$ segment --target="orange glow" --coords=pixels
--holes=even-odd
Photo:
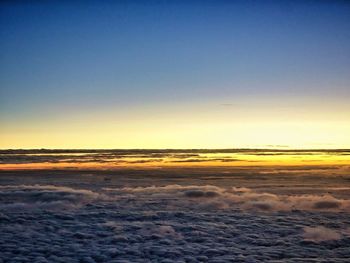
[[[249,101],[238,106],[226,107],[220,106],[220,101],[175,105],[158,105],[120,110],[112,108],[94,110],[90,112],[65,112],[53,118],[42,116],[37,116],[24,119],[9,120],[1,122],[0,137],[0,149],[36,149],[40,148],[63,149],[183,149],[255,148],[286,147],[293,149],[309,149],[350,148],[350,107],[342,102],[326,105],[315,105],[306,103],[299,105],[295,102],[284,101],[279,103],[270,99],[265,102],[269,107],[256,101]]]
[[[6,163],[0,164],[0,170],[42,169],[94,169],[101,170],[130,168],[131,169],[149,169],[165,167],[235,167],[258,166],[300,166],[341,165],[350,165],[350,154],[341,154],[322,152],[308,152],[304,153],[298,152],[284,153],[272,152],[252,153],[200,153],[195,157],[184,158],[180,156],[153,158],[144,154],[139,156],[136,154],[114,159],[106,159],[100,162],[91,160],[86,162],[74,161],[68,162],[64,161],[60,162],[20,163],[15,164],[11,163]],[[75,154],[69,153],[69,155],[74,155],[78,157],[82,154]],[[40,154],[33,154],[27,156],[40,156]],[[55,155],[63,156],[66,154],[56,154]]]

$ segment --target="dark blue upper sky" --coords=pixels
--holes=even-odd
[[[0,72],[0,101],[1,119],[5,121],[15,118],[39,118],[44,110],[48,116],[105,108],[117,111],[121,108],[141,108],[148,105],[179,104],[184,102],[195,103],[229,104],[247,100],[260,101],[307,100],[318,105],[326,100],[337,100],[340,104],[350,100],[350,3],[345,1],[92,1],[83,2],[73,1],[35,1],[30,4],[25,1],[13,2],[9,1],[1,3],[0,53],[1,57]]]

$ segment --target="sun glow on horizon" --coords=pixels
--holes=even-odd
[[[262,112],[258,109],[248,112],[243,109],[224,109],[214,110],[203,107],[196,110],[190,109],[180,110],[167,108],[156,107],[145,114],[140,111],[135,113],[113,114],[113,111],[97,113],[85,116],[76,116],[70,114],[51,120],[36,119],[4,124],[0,130],[0,149],[22,148],[83,149],[167,149],[175,148],[180,149],[270,148],[312,149],[343,148],[350,148],[350,122],[346,119],[346,115],[336,118],[317,117],[327,115],[321,111],[316,115],[307,116],[290,112],[282,112],[278,114],[272,110]],[[336,112],[328,113],[331,116],[337,116]],[[164,114],[162,109],[169,113]]]
[[[88,150],[79,152],[79,150],[70,151],[60,150],[51,151],[43,150],[29,150],[24,152],[18,151],[6,151],[1,153],[4,160],[0,165],[0,170],[40,170],[44,169],[101,170],[128,169],[159,169],[163,168],[228,167],[250,167],[254,166],[269,167],[298,167],[301,169],[311,167],[315,168],[325,166],[341,166],[348,167],[350,155],[348,150],[322,150],[318,151],[268,150],[223,150],[219,151],[201,150],[179,150],[175,151],[169,150],[140,150],[136,151],[128,150],[115,151],[111,150],[94,151]]]

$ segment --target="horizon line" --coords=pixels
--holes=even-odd
[[[244,147],[242,148],[0,148],[0,151],[168,151],[166,150],[174,151],[172,150],[179,151],[192,151],[190,150],[197,151],[227,151],[248,150],[257,150],[261,151],[263,150],[286,151],[350,151],[350,148],[291,148],[287,147],[279,148],[256,148]]]

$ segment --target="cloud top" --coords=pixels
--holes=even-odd
[[[187,186],[173,184],[173,185],[158,186],[136,187],[112,188],[103,188],[108,192],[115,192],[119,195],[127,194],[130,195],[140,195],[144,198],[164,198],[172,201],[172,205],[187,206],[191,206],[193,203],[214,208],[214,202],[218,208],[237,208],[247,210],[269,212],[298,210],[317,211],[327,211],[331,212],[342,211],[350,211],[350,200],[342,199],[338,199],[329,194],[323,195],[313,195],[309,194],[299,195],[281,195],[263,192],[259,192],[255,190],[243,187],[238,187],[226,188],[210,185],[185,185]]]
[[[338,240],[342,238],[342,236],[338,231],[328,228],[322,226],[319,226],[315,227],[305,227],[304,230],[303,236],[306,241],[310,241],[312,242],[319,243],[325,241],[329,241]]]
[[[76,189],[62,186],[46,185],[9,185],[5,186],[0,186],[0,196],[2,201],[0,205],[0,208],[10,210],[23,209],[27,210],[46,209],[51,210],[75,208],[94,200],[100,197],[101,195],[90,190],[80,189]]]

